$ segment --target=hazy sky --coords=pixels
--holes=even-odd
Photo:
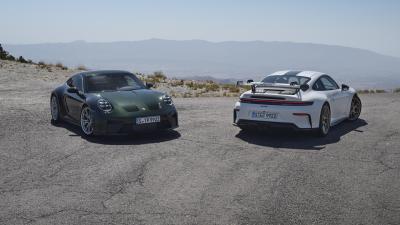
[[[128,0],[18,0],[0,0],[0,43],[16,44],[25,43],[58,42],[67,42],[77,40],[100,42],[137,40],[155,38],[179,40],[198,39],[213,41],[236,40],[240,41],[255,40],[305,42],[320,43],[347,46],[368,49],[384,54],[400,57],[400,0],[277,0],[273,1],[265,0],[196,0],[144,0],[140,1]]]

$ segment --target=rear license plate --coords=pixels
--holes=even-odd
[[[156,123],[160,122],[160,116],[152,116],[148,117],[142,117],[136,118],[136,124],[141,124]]]
[[[253,111],[251,115],[253,117],[251,118],[266,119],[277,119],[278,115],[278,113],[265,111]]]

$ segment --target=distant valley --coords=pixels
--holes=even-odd
[[[268,74],[278,70],[286,69],[313,70],[325,72],[331,75],[341,82],[348,83],[357,88],[395,88],[400,86],[400,58],[382,55],[371,51],[353,48],[307,43],[273,42],[254,41],[246,42],[211,42],[198,40],[180,41],[151,39],[142,41],[117,42],[105,43],[92,43],[81,41],[65,43],[32,44],[26,45],[3,45],[10,53],[17,56],[21,55],[32,60],[53,63],[61,62],[68,66],[84,65],[92,69],[122,69],[137,72],[149,73],[161,70],[170,77],[183,77],[187,78],[202,77],[214,78],[226,82],[251,78],[257,80]]]

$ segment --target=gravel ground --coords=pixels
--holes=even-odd
[[[231,124],[231,113],[236,98],[209,98],[175,99],[180,118],[180,126],[177,131],[119,137],[83,138],[78,128],[64,123],[58,126],[51,125],[48,104],[50,90],[62,82],[71,71],[42,71],[31,65],[23,67],[17,64],[0,62],[0,224],[267,224],[400,224],[400,94],[361,95],[364,106],[361,119],[353,123],[346,122],[334,127],[327,138],[316,138],[309,134],[284,131],[263,133],[243,133]]]

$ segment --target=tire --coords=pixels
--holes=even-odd
[[[55,124],[59,123],[61,119],[60,114],[60,109],[58,99],[55,95],[52,95],[50,99],[50,104],[51,118],[51,122]]]
[[[354,121],[358,119],[361,113],[362,105],[360,98],[356,95],[354,95],[352,99],[349,115],[348,120],[350,121]]]
[[[317,133],[319,137],[324,137],[329,133],[330,127],[331,113],[329,105],[326,103],[322,106],[321,110],[319,126]]]
[[[84,106],[81,111],[80,122],[80,126],[83,133],[87,136],[93,136],[94,126],[94,120],[92,114],[92,112],[89,107],[85,106]]]

